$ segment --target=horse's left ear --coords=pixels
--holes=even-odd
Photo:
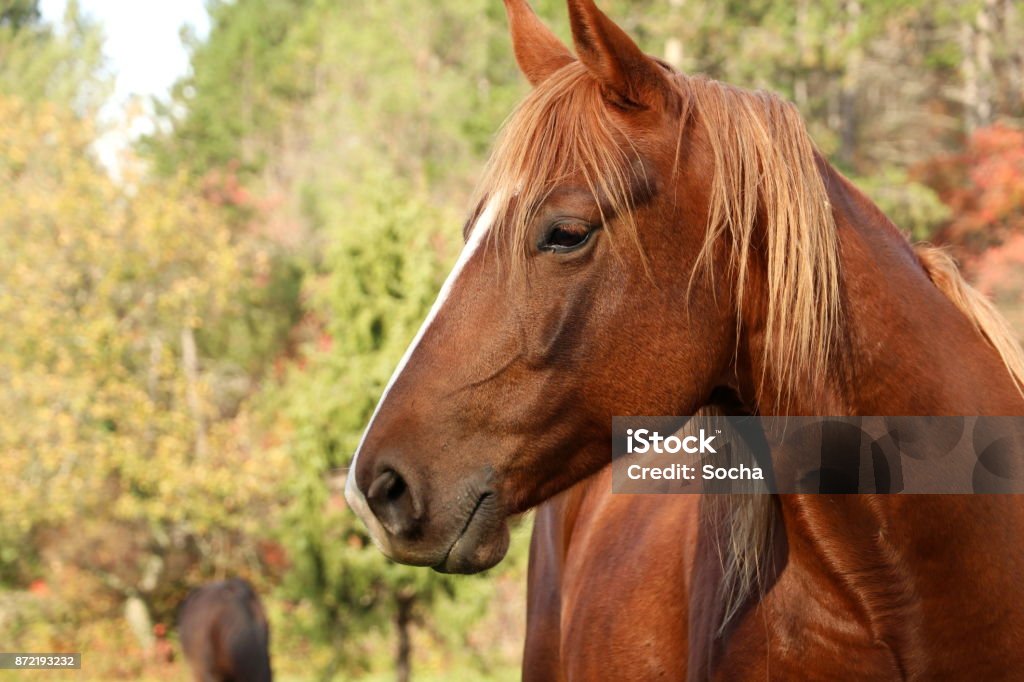
[[[580,60],[601,84],[607,97],[613,104],[626,109],[646,109],[663,102],[668,90],[668,79],[663,67],[641,51],[635,42],[617,25],[595,6],[593,0],[569,0],[568,4],[575,49]]]

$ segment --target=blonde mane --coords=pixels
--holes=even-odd
[[[784,406],[789,395],[823,385],[840,360],[837,351],[842,332],[841,278],[838,234],[815,147],[795,106],[770,93],[748,91],[704,78],[673,75],[681,103],[679,140],[693,120],[701,123],[713,157],[708,227],[693,275],[714,276],[715,254],[725,244],[727,276],[732,277],[739,326],[752,264],[759,255],[765,271],[765,339],[758,399],[771,397]],[[648,184],[639,155],[603,100],[599,86],[578,61],[555,72],[528,95],[505,123],[474,200],[481,207],[489,196],[503,189],[490,238],[510,247],[514,269],[524,263],[532,238],[528,231],[537,210],[556,185],[580,177],[610,215],[601,215],[612,240],[623,237],[640,247],[633,211],[637,194]],[[720,598],[724,608],[720,634],[761,583],[761,567],[772,540],[776,506],[768,494],[708,498],[723,569]],[[946,254],[930,248],[917,248],[918,258],[931,280],[966,316],[998,352],[1018,387],[1024,387],[1024,355],[1006,322],[985,298],[968,285]]]
[[[1024,352],[1008,322],[996,308],[990,300],[966,282],[952,257],[945,250],[924,244],[916,244],[914,248],[919,261],[931,281],[968,319],[976,329],[998,353],[1019,391],[1024,395]]]

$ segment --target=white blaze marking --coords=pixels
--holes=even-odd
[[[386,543],[386,535],[375,516],[369,509],[364,494],[359,490],[355,480],[356,463],[363,446],[377,416],[389,393],[404,370],[423,337],[442,309],[451,293],[457,280],[467,264],[483,242],[493,223],[497,209],[501,201],[500,195],[496,194],[491,199],[473,226],[470,236],[457,261],[444,283],[425,320],[407,349],[387,384],[364,432],[356,452],[351,461],[345,487],[345,496],[349,505],[368,527],[372,539],[383,550]]]

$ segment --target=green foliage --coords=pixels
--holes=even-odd
[[[9,27],[16,31],[28,24],[34,24],[40,20],[40,13],[37,0],[1,0],[0,5],[0,26]]]
[[[937,228],[949,217],[951,212],[949,206],[942,202],[938,194],[931,187],[911,179],[906,171],[893,168],[873,176],[857,179],[857,183],[894,223],[915,241],[924,241],[930,239]]]
[[[102,33],[99,27],[82,15],[77,0],[69,0],[60,32],[39,21],[38,2],[26,0],[6,0],[0,6],[0,95],[14,96],[32,102],[47,102],[72,108],[81,113],[93,113],[109,93],[109,80],[102,74]]]
[[[272,484],[287,470],[287,460],[267,454],[255,456],[245,437],[246,421],[224,422],[212,405],[209,377],[187,348],[206,326],[235,314],[234,293],[249,275],[245,259],[211,205],[189,193],[182,180],[142,185],[126,196],[91,159],[87,149],[93,132],[88,123],[48,105],[33,107],[0,98],[0,319],[0,362],[5,389],[0,394],[0,410],[6,417],[0,428],[0,480],[21,482],[0,500],[0,576],[23,582],[45,566],[47,572],[64,571],[65,598],[78,602],[79,579],[116,593],[147,595],[158,611],[169,612],[177,580],[232,562],[261,535],[261,525],[249,515],[267,507],[277,494]],[[189,562],[176,574],[163,567],[174,556]],[[223,541],[215,554],[202,546],[213,537]],[[152,557],[159,563],[152,572],[142,569]],[[134,558],[128,563],[116,559],[119,552]]]
[[[307,313],[313,341],[304,348],[302,360],[290,370],[279,393],[272,393],[271,411],[280,418],[275,430],[297,466],[289,485],[290,500],[282,539],[294,564],[287,586],[291,597],[308,600],[316,616],[309,633],[332,641],[339,655],[354,656],[355,633],[387,625],[394,612],[396,595],[413,599],[421,610],[437,597],[453,595],[453,579],[432,572],[392,564],[371,546],[360,523],[340,504],[333,504],[324,483],[331,471],[346,464],[388,376],[421,320],[441,281],[443,260],[437,253],[444,216],[407,191],[394,179],[367,176],[361,185],[337,190],[324,196],[361,197],[354,207],[345,200],[320,204],[321,219],[335,228],[326,228],[329,246],[317,271],[307,277]]]
[[[171,142],[152,141],[151,152],[160,171],[172,174],[183,168],[196,176],[238,160],[246,173],[258,171],[266,161],[269,145],[294,107],[312,92],[315,74],[312,65],[315,55],[316,26],[309,22],[309,10],[316,4],[310,0],[271,0],[264,2],[214,2],[209,6],[212,28],[207,42],[192,45],[193,75],[175,85],[171,101],[162,108],[167,116],[176,108],[184,109],[183,117],[175,123]]]

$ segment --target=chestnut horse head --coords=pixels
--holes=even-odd
[[[682,75],[645,53],[590,0],[568,1],[576,57],[543,26],[524,0],[506,0],[515,57],[533,89],[508,120],[480,183],[475,208],[465,227],[465,247],[419,332],[387,385],[351,465],[345,494],[380,548],[394,560],[455,572],[476,572],[498,563],[508,547],[506,520],[593,474],[609,463],[612,415],[693,415],[722,387],[741,393],[762,412],[779,411],[799,386],[805,400],[815,401],[815,388],[840,379],[843,327],[839,239],[820,160],[794,107],[770,94],[748,92],[710,80]]]

